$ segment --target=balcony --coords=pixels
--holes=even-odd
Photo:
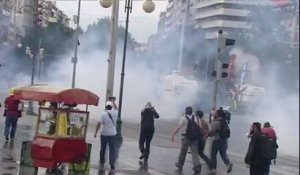
[[[262,5],[269,5],[271,4],[271,0],[269,3],[269,1],[259,0],[246,0],[242,1],[232,0],[212,0],[208,1],[202,2],[197,2],[195,6],[195,8],[204,8],[217,4],[224,4],[224,3],[228,4],[232,4],[247,5],[253,5],[257,6]]]
[[[234,9],[224,8],[220,8],[222,9],[214,9],[202,11],[200,10],[195,12],[195,17],[194,17],[196,20],[199,19],[207,18],[208,17],[221,15],[228,16],[246,17],[249,15],[250,11],[251,10]]]
[[[205,21],[197,22],[196,28],[201,27],[204,29],[215,28],[228,28],[245,29],[250,29],[251,27],[251,26],[248,22],[240,21],[221,20],[211,20],[209,21]]]

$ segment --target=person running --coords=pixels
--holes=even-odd
[[[155,109],[152,105],[151,102],[147,102],[146,106],[145,107],[141,112],[141,125],[139,141],[139,147],[141,154],[142,155],[138,158],[144,160],[144,165],[147,165],[148,163],[148,159],[150,151],[150,144],[155,131],[154,124],[154,119],[155,119],[159,118],[159,114],[157,113]]]
[[[211,168],[211,161],[204,153],[205,146],[206,144],[206,140],[208,136],[209,129],[209,125],[208,124],[203,118],[203,111],[199,110],[197,112],[196,110],[196,115],[199,119],[202,126],[201,127],[201,132],[203,136],[204,137],[199,138],[198,143],[198,152],[200,157],[205,161],[209,168],[210,166]]]
[[[116,122],[118,113],[118,109],[115,103],[115,100],[110,100],[112,101],[107,101],[105,107],[105,112],[103,112],[101,116],[99,121],[98,121],[94,135],[95,139],[97,137],[97,133],[101,126],[102,126],[101,137],[100,137],[101,142],[100,157],[100,166],[101,170],[104,166],[105,160],[105,153],[107,145],[108,145],[109,149],[109,162],[111,170],[112,171],[116,170],[115,169],[116,153],[116,141],[115,141],[117,133],[116,128]]]
[[[211,129],[208,134],[211,138],[212,137],[211,156],[211,166],[210,170],[213,172],[215,172],[217,167],[217,153],[220,152],[220,155],[224,163],[226,164],[227,168],[227,173],[230,173],[232,170],[233,165],[230,161],[227,154],[228,142],[228,138],[224,137],[221,137],[222,133],[221,134],[222,129],[221,122],[223,122],[225,119],[225,114],[223,110],[222,109],[218,109],[215,113],[215,117],[211,125]]]
[[[188,125],[189,122],[194,122],[198,124],[199,124],[199,119],[192,114],[192,107],[188,106],[185,110],[185,115],[180,119],[179,124],[172,136],[172,139],[170,140],[174,141],[174,138],[177,133],[182,129],[186,130],[184,131],[186,132],[181,135],[183,136],[181,146],[180,153],[178,158],[178,162],[175,163],[175,166],[181,171],[183,166],[185,162],[186,155],[189,147],[191,151],[193,165],[193,169],[195,173],[200,173],[201,171],[201,167],[198,155],[198,151],[197,149],[199,136],[195,139],[190,139],[187,132],[189,128]],[[200,133],[200,127],[199,129],[199,135]]]

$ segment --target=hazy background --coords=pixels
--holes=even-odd
[[[212,94],[206,93],[207,89],[213,89],[212,82],[202,79],[198,82],[201,93],[197,94],[192,91],[188,91],[178,96],[165,91],[160,98],[157,95],[157,91],[161,83],[160,78],[178,67],[178,46],[179,44],[178,35],[173,35],[166,43],[159,46],[154,52],[147,56],[135,54],[128,50],[126,63],[122,117],[125,122],[132,122],[136,123],[140,122],[140,112],[148,100],[151,101],[161,115],[161,120],[178,120],[184,112],[184,106],[196,106],[201,109],[205,106],[211,105]],[[265,53],[264,57],[259,57],[264,50],[254,53],[247,53],[243,47],[238,44],[229,52],[236,54],[238,58],[236,62],[237,67],[248,61],[251,72],[253,85],[264,87],[266,90],[266,97],[260,101],[260,105],[253,107],[248,114],[233,114],[239,117],[242,123],[251,123],[257,121],[263,123],[268,120],[276,130],[281,153],[297,156],[299,156],[299,85],[299,81],[295,75],[285,76],[284,81],[280,78],[282,62],[261,65],[261,60],[270,59],[276,56],[273,52]],[[100,96],[100,102],[98,107],[91,107],[91,117],[96,120],[104,109],[107,69],[108,50],[104,51],[99,51],[96,46],[90,43],[86,43],[79,46],[78,55],[78,60],[76,76],[76,87],[87,89],[92,91]],[[59,61],[51,64],[47,69],[47,78],[39,82],[71,88],[72,65],[70,60],[73,55],[73,46],[70,46],[70,51],[63,56]],[[6,56],[3,60],[7,65],[0,70],[1,80],[1,90],[4,94],[11,87],[28,85],[30,81],[30,76],[26,75],[22,70],[23,65],[17,59],[11,59]],[[185,64],[190,65],[197,61],[202,62],[205,66],[206,61],[212,62],[215,56],[215,43],[202,43],[203,47],[199,47],[198,43],[201,39],[197,40],[195,34],[188,31],[185,38],[195,38],[184,44],[184,47],[189,56],[186,57]],[[135,17],[134,11],[130,20],[130,32],[132,32],[138,41],[145,41],[146,36],[156,28],[157,23],[147,19],[152,14],[146,14],[143,18]],[[119,96],[120,76],[122,52],[122,48],[119,46],[116,61],[115,83],[114,92],[117,100]],[[90,9],[98,8],[103,12],[103,16],[110,16],[110,10],[105,10],[95,1],[91,2],[83,2],[83,15],[87,10],[90,13],[98,11]],[[269,38],[266,32],[266,37],[249,44],[254,44],[264,49],[272,40],[272,36]],[[82,15],[82,26],[92,22]],[[259,22],[276,20],[276,17],[266,19],[264,18],[258,18]],[[67,7],[70,7],[70,11],[77,11],[72,5],[64,5],[65,11],[68,11]],[[124,0],[120,2],[120,14],[123,14],[123,6]],[[133,8],[141,9],[139,2],[135,2]],[[297,86],[292,90],[286,89],[287,86]],[[75,0],[74,2],[63,2],[66,4],[70,3],[76,4]],[[95,33],[94,38],[99,37],[99,34]],[[196,51],[200,53],[194,54],[190,51]],[[282,35],[275,39],[281,40]],[[240,126],[236,125],[231,125],[232,128]],[[64,1],[58,1],[57,4],[60,9],[59,3]],[[136,29],[140,34],[134,33]],[[158,16],[159,10],[154,15]],[[239,70],[234,72],[239,75]],[[200,102],[200,106],[194,105]],[[80,36],[79,40],[85,37]],[[249,128],[245,128],[246,133]],[[123,45],[122,41],[119,45]]]

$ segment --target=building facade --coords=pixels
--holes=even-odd
[[[268,0],[264,1],[260,0],[246,0],[242,1],[232,0],[169,0],[167,6],[166,11],[161,13],[159,21],[158,30],[158,35],[163,35],[159,37],[161,38],[167,33],[182,25],[183,19],[187,15],[188,19],[188,23],[192,24],[196,28],[200,28],[204,30],[206,39],[213,39],[217,38],[218,34],[218,30],[222,29],[224,33],[228,32],[232,32],[234,33],[250,29],[251,27],[251,23],[249,17],[249,15],[253,10],[263,6],[281,7],[291,7],[289,6],[298,7],[286,12],[286,20],[290,21],[291,25],[290,34],[291,42],[294,41],[294,46],[299,46],[299,0]],[[186,7],[188,2],[189,3],[188,10]]]
[[[248,15],[251,13],[251,9],[262,5],[266,5],[266,1],[255,1],[257,0],[249,1],[245,1],[223,0],[224,1],[216,0],[197,0],[195,7],[194,20],[195,18],[195,28],[202,28],[205,32],[205,39],[212,39],[217,38],[218,34],[218,30],[222,29],[225,33],[225,35],[227,31],[233,32],[237,32],[251,28],[251,24],[249,23],[249,19]]]
[[[65,26],[69,26],[69,17],[65,14],[55,6],[55,2],[47,0],[0,0],[0,42],[5,45],[9,45],[16,46],[17,43],[19,43],[20,39],[25,36],[27,31],[35,27],[45,28],[50,23],[55,23],[60,22],[64,24]]]

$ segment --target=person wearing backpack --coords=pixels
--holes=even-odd
[[[215,117],[211,125],[211,129],[208,134],[212,138],[211,151],[211,166],[210,170],[215,173],[217,166],[217,153],[219,152],[222,159],[225,164],[226,164],[227,168],[227,173],[231,173],[233,165],[229,159],[227,153],[228,143],[228,139],[230,136],[230,130],[228,124],[228,123],[225,118],[225,114],[221,107],[220,109],[219,108],[215,113]]]
[[[150,102],[147,102],[146,106],[145,107],[141,112],[141,125],[139,141],[139,148],[142,155],[138,158],[144,160],[144,165],[147,165],[148,163],[148,159],[150,151],[150,144],[155,131],[154,126],[154,119],[160,118],[159,117],[159,115],[154,108]]]
[[[205,161],[209,168],[210,166],[211,168],[211,161],[204,153],[205,146],[207,137],[208,137],[209,127],[208,123],[203,119],[203,111],[199,110],[197,112],[196,110],[196,115],[199,119],[202,126],[201,127],[201,132],[203,136],[204,137],[200,137],[198,141],[198,152],[200,157]]]
[[[262,133],[269,137],[273,139],[275,146],[276,150],[278,147],[277,140],[277,136],[275,131],[274,129],[269,122],[265,122],[262,129],[261,130]],[[270,160],[267,167],[265,172],[264,175],[269,175],[270,168],[271,162],[271,160]],[[272,157],[275,157],[274,159],[274,163],[275,165],[275,161],[276,155]],[[273,153],[274,155],[276,151],[273,151]],[[273,147],[274,150],[274,147],[272,146]],[[269,147],[268,149],[270,149]],[[273,156],[269,156],[271,157]],[[271,144],[272,145],[272,142]]]
[[[101,140],[100,157],[100,168],[103,169],[105,161],[105,155],[107,144],[109,148],[109,162],[112,173],[115,169],[115,162],[117,157],[116,138],[117,133],[116,128],[116,123],[117,119],[118,111],[117,105],[116,105],[114,100],[112,99],[111,101],[107,101],[105,107],[105,112],[103,112],[97,124],[96,129],[94,135],[95,139],[97,137],[97,133],[101,126],[102,128],[100,139]]]
[[[268,171],[269,163],[270,160],[263,157],[262,154],[262,141],[263,135],[261,132],[261,125],[259,122],[255,122],[251,125],[249,137],[251,138],[248,149],[245,159],[245,163],[249,165],[250,165],[250,175],[266,175],[264,174]]]
[[[185,130],[182,136],[180,153],[178,158],[178,162],[175,163],[175,166],[181,171],[183,166],[185,162],[186,155],[189,147],[191,151],[193,165],[193,169],[196,174],[201,172],[201,167],[198,155],[198,149],[197,151],[198,141],[201,136],[202,138],[201,131],[199,125],[199,119],[195,116],[192,113],[192,107],[188,106],[185,110],[185,115],[180,119],[179,124],[172,136],[172,141],[174,141],[174,138],[177,133],[182,129],[184,129]]]

